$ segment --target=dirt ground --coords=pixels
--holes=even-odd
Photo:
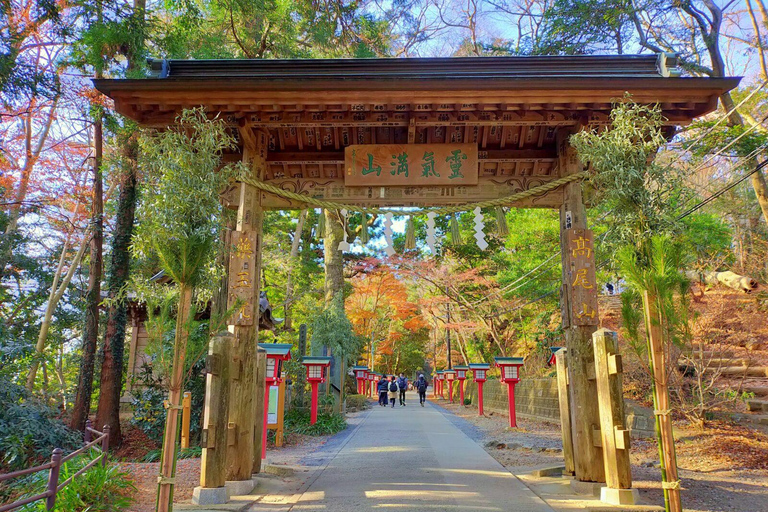
[[[706,433],[682,428],[676,428],[676,445],[683,490],[684,509],[689,512],[768,512],[768,435],[740,426],[717,424]],[[518,420],[519,429],[512,431],[507,430],[507,417],[499,414],[478,418],[476,410],[439,401],[439,405],[469,422],[483,433],[479,441],[493,457],[515,474],[527,473],[533,470],[562,464],[562,445],[559,425],[523,419]],[[634,485],[640,492],[642,503],[663,506],[657,446],[651,439],[632,441],[632,472]]]
[[[137,489],[136,500],[130,510],[134,512],[154,512],[157,492],[157,478],[159,470],[159,463],[143,463],[123,462],[120,467],[129,472]],[[279,449],[270,444],[268,448],[268,463],[275,465],[296,465],[301,458],[326,442],[329,436],[317,437],[292,435],[286,439],[286,444]],[[194,458],[177,461],[176,485],[174,492],[174,503],[190,502],[194,487],[199,486],[200,472],[200,458]]]

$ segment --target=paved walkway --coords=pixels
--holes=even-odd
[[[428,403],[426,407],[419,407],[416,395],[409,392],[408,407],[383,408],[376,405],[355,430],[349,434],[324,468],[315,475],[290,511],[304,510],[333,512],[391,510],[399,512],[434,510],[548,512],[554,511],[459,429],[439,410]]]

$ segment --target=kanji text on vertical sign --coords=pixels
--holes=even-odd
[[[596,271],[594,261],[594,248],[592,231],[587,229],[568,229],[566,233],[566,243],[567,259],[569,263],[569,286],[571,293],[570,301],[572,310],[571,316],[573,325],[598,325],[599,321],[598,314],[598,286],[596,280]]]
[[[345,186],[400,186],[423,185],[476,185],[478,181],[478,152],[476,144],[373,144],[369,145],[352,145],[345,148]]]
[[[257,302],[254,296],[254,285],[256,262],[256,231],[233,231],[231,238],[231,249],[228,292],[228,309],[237,306],[229,321],[230,325],[253,325],[255,312],[254,306]]]

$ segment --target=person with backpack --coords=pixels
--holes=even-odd
[[[408,388],[408,380],[403,373],[399,373],[399,377],[397,382],[399,390],[399,402],[401,406],[406,406],[405,400],[406,396],[406,392]]]
[[[418,392],[420,404],[423,408],[426,401],[426,395],[428,384],[423,374],[420,374],[416,383],[415,386]]]
[[[389,384],[385,375],[382,375],[379,381],[377,386],[377,390],[379,395],[379,406],[386,406],[388,401],[387,396]]]
[[[391,403],[391,407],[394,408],[398,393],[399,389],[396,379],[395,375],[391,375],[391,380],[389,384],[389,398]]]

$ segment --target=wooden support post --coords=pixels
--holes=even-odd
[[[266,448],[263,445],[263,433],[265,426],[263,421],[265,404],[266,376],[266,367],[267,357],[265,349],[259,348],[256,355],[256,359],[254,401],[254,450],[252,466],[252,473],[260,473],[262,469],[263,452]]]
[[[593,342],[595,354],[595,366],[597,386],[597,396],[600,412],[603,456],[607,486],[612,489],[630,489],[632,485],[629,451],[629,432],[625,427],[624,405],[622,385],[622,376],[621,357],[618,353],[618,341],[616,333],[605,329],[600,329],[593,334]]]
[[[211,338],[206,363],[206,390],[204,408],[203,429],[201,439],[202,452],[201,465],[200,486],[204,488],[224,487],[226,476],[227,436],[227,423],[229,400],[229,386],[230,354],[235,337],[227,333],[222,333]]]
[[[567,360],[567,348],[561,348],[556,354],[557,382],[563,446],[563,453],[565,466],[564,475],[574,476],[574,461],[570,415],[571,415],[568,385]]]
[[[590,233],[587,229],[586,212],[582,199],[582,188],[580,182],[572,182],[564,186],[564,202],[560,211],[563,281],[561,304],[565,343],[567,349],[572,439],[575,477],[580,481],[605,482],[601,448],[594,445],[593,432],[600,424],[598,405],[595,398],[597,391],[594,375],[594,354],[592,344],[592,335],[598,323],[597,310],[597,284],[594,277],[594,252]],[[558,154],[560,171],[563,176],[581,171],[581,166],[575,151],[568,142],[569,133],[561,129],[558,133]],[[579,239],[589,242],[584,245]]]
[[[239,199],[237,219],[237,232],[232,234],[232,253],[230,257],[229,276],[230,306],[241,302],[240,307],[230,321],[230,328],[235,338],[231,356],[229,419],[228,429],[232,436],[229,445],[227,460],[227,481],[251,480],[253,465],[255,413],[254,409],[255,387],[254,381],[258,334],[258,324],[260,291],[263,209],[261,205],[261,194],[254,187],[241,183],[239,187]],[[249,127],[242,127],[241,134],[244,144],[244,159],[251,164],[253,178],[263,179],[266,171],[267,135],[263,132],[254,133]]]
[[[647,291],[643,291],[643,302],[648,339],[650,363],[654,381],[654,400],[657,430],[662,451],[662,474],[665,499],[668,503],[667,509],[671,512],[681,512],[682,508],[679,479],[669,401],[667,365],[661,329],[660,315],[656,297]]]
[[[190,428],[191,406],[191,392],[184,392],[182,402],[182,415],[181,438],[181,449],[187,449],[190,445]]]

